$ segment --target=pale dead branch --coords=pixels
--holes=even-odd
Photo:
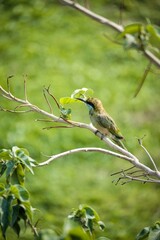
[[[75,127],[87,129],[89,131],[106,143],[107,145],[113,149],[113,151],[107,149],[101,148],[92,147],[78,148],[59,153],[52,156],[47,160],[37,165],[41,167],[49,164],[55,160],[71,154],[75,154],[79,152],[93,152],[102,153],[108,155],[128,161],[132,166],[136,167],[137,171],[122,170],[112,175],[121,174],[117,181],[116,179],[116,184],[122,180],[127,179],[123,184],[129,181],[134,180],[144,182],[151,182],[160,183],[160,172],[157,168],[154,162],[149,153],[144,147],[140,141],[140,144],[143,148],[150,159],[154,167],[154,170],[144,164],[142,164],[140,160],[133,154],[127,150],[120,147],[114,143],[108,138],[103,136],[99,131],[97,134],[97,131],[92,125],[80,122],[70,121],[72,120],[67,120],[46,111],[33,104],[29,101],[27,97],[26,86],[26,79],[24,83],[25,92],[24,90],[25,99],[21,99],[13,95],[10,91],[10,83],[8,78],[7,81],[7,86],[8,92],[0,85],[0,95],[6,99],[14,102],[19,104],[14,110],[6,109],[1,105],[0,110],[15,113],[22,113],[26,112],[31,111],[41,114],[43,117],[47,117],[47,119],[44,119],[44,122],[60,123],[61,125],[50,127],[45,127],[49,129],[54,128],[66,127],[65,128]],[[50,93],[49,88],[45,91],[56,103],[56,104],[59,109],[59,104],[54,96]],[[52,110],[47,96],[45,96],[45,99],[50,111]],[[22,110],[18,111],[19,108],[26,108],[26,110]],[[38,121],[43,121],[43,119],[38,119]]]

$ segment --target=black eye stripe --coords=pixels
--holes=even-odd
[[[95,108],[94,104],[88,101],[85,102],[88,104],[95,109]]]

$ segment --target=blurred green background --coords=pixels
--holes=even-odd
[[[160,145],[160,130],[159,126],[160,118],[160,83],[159,74],[150,73],[147,78],[143,87],[137,98],[132,98],[143,74],[148,62],[141,54],[134,51],[125,51],[122,47],[107,39],[105,35],[114,40],[116,35],[112,30],[61,4],[57,1],[47,1],[37,0],[28,2],[24,0],[8,1],[0,0],[0,78],[1,85],[5,87],[7,76],[14,75],[11,81],[11,89],[16,96],[23,97],[23,88],[24,74],[28,76],[27,86],[28,98],[31,102],[46,110],[48,107],[43,96],[43,87],[51,85],[51,91],[57,99],[70,95],[75,89],[85,87],[94,89],[94,96],[101,99],[106,109],[116,121],[126,139],[126,144],[129,150],[141,159],[142,163],[152,166],[150,161],[138,144],[136,139],[145,136],[144,144],[159,167]],[[31,193],[32,206],[38,208],[35,219],[40,218],[38,227],[42,229],[55,227],[62,228],[64,219],[72,209],[83,203],[91,205],[100,215],[101,219],[106,225],[105,233],[98,233],[112,239],[121,240],[135,239],[135,235],[144,227],[152,224],[159,219],[160,211],[159,199],[160,189],[157,184],[143,184],[136,182],[115,186],[112,181],[111,173],[130,167],[125,161],[96,153],[81,153],[62,158],[45,167],[36,169],[34,177],[28,174],[26,181],[27,188]],[[107,146],[91,133],[83,129],[59,129],[43,130],[43,127],[52,125],[34,120],[43,117],[34,113],[18,114],[0,112],[0,148],[9,148],[15,145],[28,149],[32,157],[40,162],[46,160],[48,156],[73,148],[95,146],[107,148]],[[118,23],[128,24],[137,21],[145,22],[148,17],[152,23],[160,24],[159,14],[160,2],[147,0],[139,1],[124,1],[124,7],[121,1],[90,1],[90,9]],[[79,104],[69,105],[72,109],[72,119],[89,123],[88,111],[85,106]],[[0,105],[7,108],[14,108],[14,104],[0,97]],[[21,233],[20,239],[33,239],[31,231],[27,230]],[[56,105],[52,100],[54,113],[59,114]],[[11,231],[8,238],[17,239]]]

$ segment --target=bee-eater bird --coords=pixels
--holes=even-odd
[[[117,144],[123,148],[125,148],[121,140],[124,139],[119,129],[114,121],[111,117],[105,110],[100,100],[96,98],[89,98],[86,100],[80,98],[76,98],[79,100],[85,103],[87,106],[89,110],[89,113],[90,119],[94,127],[101,133],[106,136],[108,136],[112,138]]]

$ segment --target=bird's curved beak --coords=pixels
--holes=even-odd
[[[82,102],[86,103],[86,101],[84,99],[80,98],[75,98],[78,100]]]

